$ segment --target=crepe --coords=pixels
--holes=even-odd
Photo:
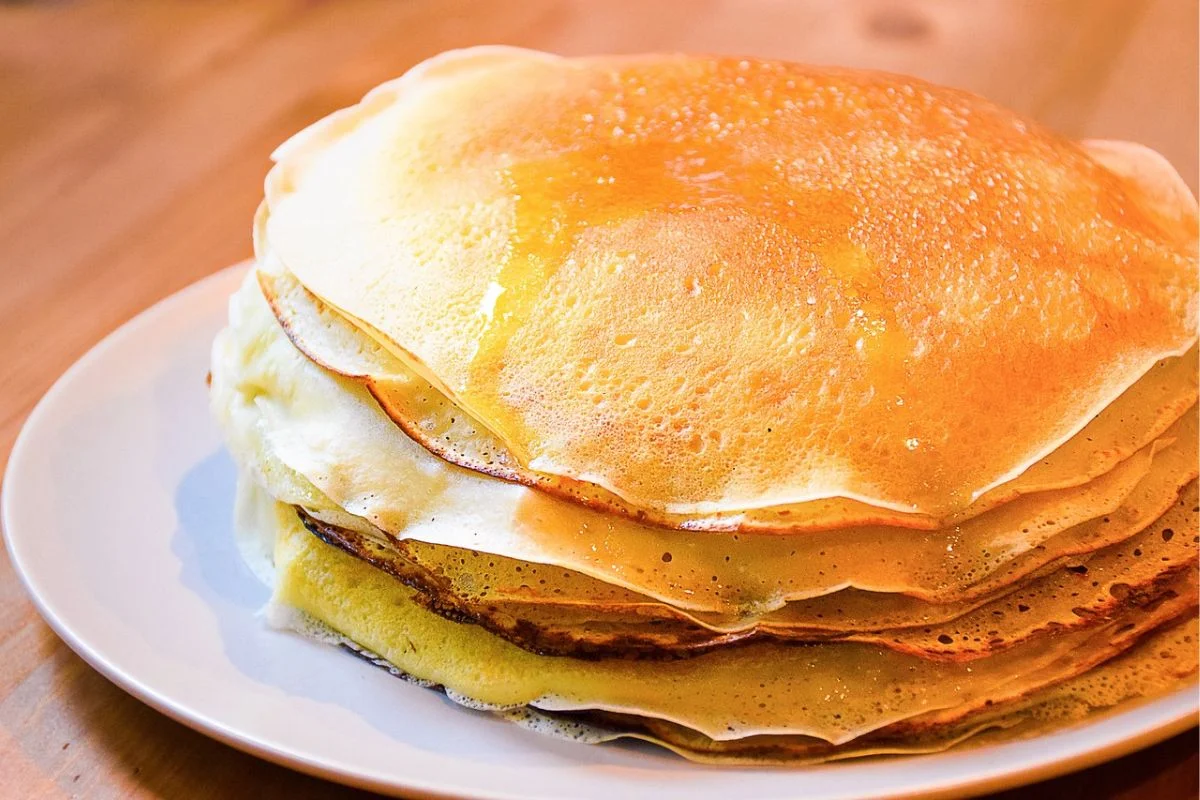
[[[1049,630],[1058,633],[1104,623],[1128,606],[1152,602],[1172,592],[1175,579],[1196,566],[1197,542],[1173,531],[1195,530],[1196,484],[1192,482],[1173,507],[1150,528],[1126,541],[1063,563],[1054,571],[991,599],[934,605],[905,596],[847,590],[735,622],[714,615],[683,615],[671,606],[628,595],[619,599],[603,595],[603,584],[595,587],[573,575],[574,580],[560,580],[566,574],[544,571],[548,578],[539,577],[538,569],[527,565],[514,568],[550,597],[544,601],[530,592],[513,591],[506,599],[502,592],[471,592],[461,590],[469,573],[480,580],[494,580],[495,568],[480,566],[478,554],[432,552],[322,523],[298,509],[297,514],[310,533],[391,575],[417,591],[414,601],[452,620],[472,622],[530,652],[581,657],[619,654],[625,657],[681,657],[755,640],[814,642],[833,640],[866,642],[931,659],[974,660],[1027,641]],[[463,568],[463,576],[452,571],[456,562]],[[599,595],[580,592],[599,587]]]
[[[304,286],[356,324],[502,441],[520,467],[548,478],[593,485],[648,513],[685,515],[739,511],[839,497],[905,513],[950,514],[1017,476],[1065,442],[1163,357],[1183,354],[1196,339],[1196,289],[1193,204],[1161,187],[1179,178],[1137,150],[1104,150],[1105,164],[1142,159],[1115,173],[1077,145],[972,95],[901,77],[749,59],[672,56],[570,59],[508,49],[450,53],[373,92],[358,106],[310,128],[279,149],[267,186],[269,247]],[[451,442],[441,455],[474,467]]]
[[[320,541],[306,530],[289,508],[279,505],[275,563],[277,571],[276,602],[301,611],[419,679],[435,683],[482,706],[501,708],[528,705],[551,711],[590,709],[627,713],[669,721],[718,741],[768,734],[805,735],[838,744],[889,726],[925,727],[957,721],[990,704],[1016,698],[1071,677],[1129,648],[1146,630],[1189,611],[1196,603],[1195,576],[1189,572],[1176,582],[1177,596],[1159,604],[1135,609],[1098,628],[1051,637],[1026,648],[1015,648],[971,664],[932,662],[867,645],[844,643],[800,647],[744,646],[657,665],[651,673],[626,660],[580,661],[532,655],[478,628],[443,619],[412,602],[413,591],[385,573]]]
[[[1197,470],[1195,413],[1186,414],[1164,436],[1084,486],[1029,494],[947,530],[925,532],[877,525],[790,536],[679,531],[637,523],[446,464],[412,442],[385,417],[361,387],[308,361],[293,347],[271,315],[252,275],[234,301],[232,327],[218,344],[212,387],[230,440],[276,496],[334,524],[352,528],[364,521],[394,537],[510,558],[519,564],[489,563],[486,579],[477,563],[465,572],[496,589],[489,599],[501,599],[501,586],[524,583],[529,563],[561,567],[692,612],[746,616],[850,587],[880,592],[900,592],[943,603],[985,596],[1068,554],[1081,553],[1131,536],[1165,511]],[[341,510],[361,519],[357,523],[340,515]]]
[[[1147,640],[1132,651],[1068,681],[1038,691],[1017,700],[994,705],[991,709],[933,733],[867,736],[839,746],[801,737],[764,736],[716,742],[676,725],[628,716],[552,716],[523,709],[507,715],[545,733],[595,743],[626,738],[642,739],[670,749],[694,761],[722,764],[810,764],[870,756],[930,753],[954,747],[974,747],[1036,736],[1050,726],[1061,726],[1086,719],[1116,705],[1166,693],[1195,676],[1197,668],[1197,621],[1193,617],[1146,636]]]
[[[672,527],[691,530],[729,530],[790,532],[875,524],[931,529],[952,525],[1028,493],[1074,486],[1101,475],[1152,441],[1197,400],[1196,349],[1182,357],[1162,361],[1075,436],[1013,480],[981,496],[967,508],[945,519],[890,511],[842,497],[797,505],[691,517],[650,514],[585,484],[535,475],[520,467],[498,439],[375,341],[354,327],[300,285],[264,243],[265,205],[259,212],[258,239],[265,258],[256,273],[262,291],[289,338],[312,362],[363,384],[385,412],[410,437],[434,453],[475,470],[525,484],[598,508]]]
[[[1200,540],[1196,200],[1166,159],[1137,144],[1070,141],[978,97],[899,76],[750,59],[669,55],[570,59],[509,48],[477,48],[438,56],[297,135],[278,150],[254,224],[255,266],[231,301],[229,325],[214,341],[210,388],[213,411],[239,469],[238,550],[272,592],[267,621],[336,644],[404,678],[527,727],[591,743],[640,738],[702,762],[795,764],[973,746],[1032,735],[1194,683]]]

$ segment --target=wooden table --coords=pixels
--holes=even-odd
[[[6,455],[24,417],[55,377],[103,335],[155,300],[250,254],[249,229],[271,148],[297,129],[358,97],[372,85],[443,49],[482,42],[504,42],[573,53],[668,49],[746,53],[894,69],[973,89],[1046,121],[1069,135],[1135,139],[1155,147],[1172,159],[1195,189],[1197,168],[1197,10],[1195,0],[987,0],[853,0],[660,0],[324,2],[285,0],[258,2],[58,2],[0,3],[0,365],[0,454]],[[356,793],[257,761],[176,724],[122,693],[77,658],[41,623],[5,558],[0,556],[0,793],[4,797],[349,797]],[[1025,790],[1023,797],[1178,799],[1197,796],[1197,735],[1192,732],[1111,764]]]

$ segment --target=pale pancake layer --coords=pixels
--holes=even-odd
[[[838,747],[802,737],[761,736],[722,742],[713,741],[677,725],[642,718],[605,716],[592,725],[582,724],[575,718],[566,721],[538,719],[534,728],[569,738],[585,738],[593,743],[627,737],[646,740],[668,748],[692,760],[719,764],[789,764],[818,763],[873,755],[939,752],[950,747],[979,746],[1033,737],[1048,730],[1086,719],[1098,712],[1120,704],[1161,695],[1193,680],[1197,670],[1197,621],[1195,617],[1154,632],[1131,651],[1077,677],[1015,701],[1007,702],[934,733],[867,736]]]
[[[947,531],[918,531],[877,526],[792,536],[709,533],[702,535],[640,525],[445,464],[401,434],[357,384],[324,371],[301,356],[282,333],[251,278],[233,304],[233,326],[218,343],[213,372],[214,404],[240,460],[256,469],[273,494],[335,524],[346,525],[346,511],[399,538],[502,556],[521,562],[558,566],[693,612],[757,615],[797,600],[852,587],[880,592],[903,592],[944,604],[989,595],[1064,555],[1086,552],[1131,536],[1166,511],[1196,470],[1195,414],[1180,419],[1169,446],[1151,444],[1082,488],[1030,494]],[[491,599],[503,599],[503,589],[528,583],[520,564],[498,561],[461,570],[463,578],[498,590]],[[587,596],[577,589],[567,589],[567,596]]]
[[[1129,652],[1107,662],[1078,677],[975,714],[964,721],[929,732],[876,732],[839,746],[805,736],[755,736],[717,742],[678,725],[641,717],[596,712],[554,713],[527,707],[496,712],[521,726],[569,741],[596,744],[627,738],[649,741],[695,761],[719,764],[777,764],[795,766],[871,756],[930,753],[1026,738],[1088,717],[1118,704],[1159,696],[1194,678],[1197,667],[1197,622],[1194,617],[1153,632]],[[293,618],[288,621],[297,629],[343,646],[397,676],[414,680],[395,665],[310,620]],[[451,692],[451,699],[463,699]]]
[[[524,51],[473,50],[441,56],[285,144],[267,184],[269,246],[306,287],[380,342],[500,439],[523,469],[599,486],[634,507],[677,516],[722,513],[841,497],[900,512],[946,516],[1016,476],[1061,445],[1163,357],[1184,353],[1196,337],[1195,206],[1165,163],[1135,148],[1082,148],[975,96],[906,78],[763,61],[675,56],[567,60]]]
[[[1195,348],[1184,357],[1163,360],[1066,443],[1014,479],[992,490],[958,513],[943,519],[876,508],[851,499],[833,498],[792,506],[757,509],[737,513],[684,517],[652,513],[629,506],[615,496],[584,483],[543,476],[522,468],[497,438],[371,338],[362,333],[301,286],[269,251],[257,270],[260,287],[290,339],[310,360],[339,374],[362,382],[383,409],[410,437],[438,455],[475,470],[565,496],[599,510],[610,510],[665,526],[691,530],[728,530],[793,532],[875,524],[931,529],[957,524],[1026,493],[1077,486],[1099,475],[1151,442],[1197,400],[1197,369]]]
[[[1195,570],[1197,559],[1196,485],[1192,483],[1172,508],[1148,529],[1124,542],[1060,565],[1056,571],[989,601],[934,605],[895,595],[842,591],[722,628],[666,606],[639,602],[614,603],[603,593],[569,594],[594,587],[584,580],[563,581],[559,571],[526,564],[515,568],[525,582],[504,601],[488,583],[496,577],[495,559],[473,553],[407,546],[318,522],[301,512],[305,526],[318,537],[379,568],[417,590],[416,601],[449,618],[476,623],[516,645],[536,653],[588,657],[603,655],[678,657],[757,640],[867,642],[932,659],[966,660],[986,656],[1050,631],[1056,633],[1101,624],[1129,606],[1145,604],[1168,594],[1181,572]],[[531,601],[530,595],[541,592],[548,602]]]
[[[837,744],[893,725],[902,730],[930,730],[960,721],[991,704],[1015,700],[1081,673],[1131,647],[1144,633],[1192,609],[1195,603],[1194,577],[1189,573],[1177,582],[1178,596],[1156,605],[1135,609],[1100,627],[1041,639],[968,664],[931,662],[865,644],[841,643],[792,648],[766,644],[724,649],[687,660],[658,663],[653,670],[622,659],[586,661],[532,655],[476,627],[448,621],[413,602],[413,591],[385,573],[316,539],[287,506],[278,506],[277,572],[276,601],[304,612],[421,680],[431,681],[488,707],[530,705],[548,710],[605,710],[671,721],[717,741],[766,734],[805,735]]]

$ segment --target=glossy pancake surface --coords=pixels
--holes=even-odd
[[[500,441],[374,340],[356,328],[303,288],[264,244],[264,257],[256,272],[261,290],[292,343],[312,362],[364,385],[387,415],[411,438],[432,452],[468,468],[565,496],[599,510],[612,511],[660,525],[688,530],[737,530],[787,533],[876,524],[928,529],[953,526],[1024,494],[1079,485],[1105,473],[1162,434],[1197,398],[1196,348],[1184,356],[1162,360],[1073,437],[1014,479],[984,494],[966,508],[944,519],[880,508],[844,498],[832,498],[795,505],[685,516],[646,512],[588,484],[532,473],[522,467]]]
[[[260,481],[279,499],[303,507],[334,524],[345,524],[335,514],[347,512],[398,538],[561,567],[690,611],[753,616],[794,601],[853,586],[881,592],[902,592],[945,603],[990,594],[1065,554],[1082,553],[1130,537],[1165,511],[1196,472],[1196,413],[1188,412],[1159,444],[1152,443],[1084,487],[1031,494],[946,531],[916,531],[877,525],[790,536],[687,532],[643,525],[450,465],[429,454],[392,425],[361,387],[306,360],[283,334],[251,275],[231,306],[232,326],[218,341],[212,370],[216,412],[240,461],[260,472]],[[500,588],[524,582],[502,561],[487,569],[475,563],[479,584]]]
[[[750,60],[666,56],[571,60],[513,50],[473,50],[432,61],[285,144],[267,186],[269,246],[306,287],[373,336],[498,437],[526,469],[599,485],[634,506],[676,514],[724,512],[843,496],[903,512],[950,514],[1019,473],[1066,440],[1162,357],[1186,351],[1196,329],[1194,210],[1183,196],[1152,189],[1163,170],[1112,171],[1077,146],[974,96],[899,77]]]
[[[452,619],[473,622],[531,652],[590,658],[605,654],[657,658],[693,655],[723,646],[765,639],[789,641],[863,641],[929,658],[967,660],[1012,647],[1033,636],[1098,625],[1130,605],[1143,604],[1165,595],[1181,571],[1194,570],[1196,559],[1196,491],[1194,482],[1168,513],[1130,540],[1061,563],[1053,572],[993,599],[976,602],[932,604],[903,595],[846,590],[789,605],[758,617],[724,620],[708,615],[686,614],[636,595],[622,597],[611,586],[529,563],[505,564],[500,559],[474,552],[390,540],[322,523],[300,511],[305,526],[319,538],[375,566],[418,591],[418,601]]]
[[[1194,679],[1197,668],[1197,623],[1194,617],[1152,632],[1130,652],[1072,679],[1011,702],[999,704],[987,712],[970,717],[965,721],[924,735],[870,735],[836,748],[802,737],[762,736],[726,741],[713,741],[677,725],[644,718],[604,716],[605,728],[584,730],[602,742],[625,736],[643,739],[669,748],[692,760],[716,763],[780,763],[794,765],[874,755],[931,752],[954,746],[991,744],[1036,736],[1051,728],[1082,720],[1095,712],[1125,702],[1159,695],[1178,687],[1184,679]],[[537,728],[556,733],[552,719]],[[564,725],[562,735],[569,736],[573,729]]]
[[[724,649],[686,660],[656,664],[653,669],[620,658],[589,661],[539,656],[524,651],[476,627],[442,619],[413,602],[413,592],[391,576],[312,537],[289,508],[279,506],[276,601],[302,611],[423,680],[436,682],[486,707],[531,705],[548,710],[595,709],[637,714],[674,722],[719,741],[769,733],[811,736],[836,744],[897,724],[911,730],[932,729],[961,720],[991,704],[1017,698],[1072,677],[1124,651],[1148,631],[1187,612],[1195,602],[1194,580],[1181,580],[1179,596],[1165,602],[1134,609],[1097,628],[1050,637],[967,664],[934,662],[854,642],[791,648],[768,644]]]

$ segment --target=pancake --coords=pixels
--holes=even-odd
[[[441,457],[479,471],[570,498],[596,509],[613,511],[656,524],[690,530],[727,530],[791,532],[874,524],[930,529],[956,524],[1024,494],[1079,485],[1104,473],[1164,433],[1168,426],[1197,401],[1197,369],[1195,348],[1184,357],[1164,360],[1067,442],[1011,481],[983,495],[963,511],[944,519],[880,509],[841,497],[786,507],[756,509],[733,514],[681,517],[646,512],[584,483],[543,477],[522,468],[494,435],[444,398],[439,392],[373,339],[363,334],[300,285],[268,251],[257,273],[261,289],[291,341],[311,360],[327,369],[362,383],[392,420],[396,422],[408,436]],[[265,206],[260,209],[259,242],[264,240]]]
[[[723,763],[805,763],[869,755],[932,752],[972,741],[984,744],[1037,733],[1082,717],[1096,708],[1172,689],[1194,672],[1195,638],[1166,643],[1167,634],[1160,634],[1130,655],[1141,667],[1111,671],[1106,664],[1085,674],[1080,685],[1067,680],[1061,692],[1054,686],[1029,692],[1018,686],[989,693],[1000,702],[925,719],[921,715],[898,721],[838,745],[810,736],[757,734],[741,738],[715,740],[687,727],[639,715],[594,714],[590,712],[559,713],[524,707],[500,712],[537,730],[589,742],[634,737],[658,743],[695,760]],[[318,563],[306,570],[333,599],[334,608],[356,620],[377,620],[377,608],[392,608],[395,599],[369,586],[362,592],[367,602],[356,617],[354,600],[336,588],[343,575],[337,567]],[[446,658],[451,663],[472,664],[465,654],[457,657],[444,638],[431,642],[436,662]],[[405,646],[424,651],[426,642],[413,636],[424,628],[407,622],[396,629]],[[1108,627],[1106,635],[1092,640],[1110,646],[1128,622]],[[1173,613],[1193,614],[1194,596],[1176,603]],[[494,664],[489,651],[481,652],[472,644],[470,658],[485,657],[483,663]],[[480,703],[451,689],[451,698],[475,707]],[[285,574],[294,564],[286,552],[278,562]],[[292,586],[290,590],[305,596],[312,586]],[[1154,532],[1160,541],[1177,541],[1156,528]],[[356,586],[367,575],[354,573],[349,582]],[[369,659],[384,665],[387,661],[372,653]],[[1194,568],[1186,573],[1186,579],[1194,581]],[[289,582],[288,574],[281,576],[281,587]],[[438,682],[426,673],[425,682]],[[1194,518],[1195,506],[1186,509]],[[412,665],[401,659],[410,672]],[[1194,494],[1183,502],[1194,502]],[[1147,659],[1153,670],[1146,671]]]
[[[302,612],[419,679],[442,685],[478,706],[502,708],[529,705],[549,711],[602,710],[667,720],[719,741],[769,734],[805,735],[839,745],[869,732],[904,723],[904,729],[918,730],[956,722],[989,705],[1016,699],[1074,676],[1128,649],[1147,631],[1194,609],[1196,577],[1189,572],[1176,583],[1177,596],[1159,604],[1135,609],[1097,628],[1050,637],[970,663],[932,662],[864,644],[842,643],[796,647],[757,645],[725,649],[682,661],[660,662],[652,672],[624,659],[585,661],[532,655],[472,625],[462,625],[431,613],[413,601],[413,591],[384,572],[325,543],[309,533],[289,508],[278,506],[275,603]]]
[[[550,717],[535,712],[529,726],[550,734],[596,743],[632,737],[664,746],[694,761],[723,764],[811,764],[877,755],[892,755],[937,752],[966,743],[972,747],[1022,739],[1045,733],[1047,729],[1085,720],[1099,712],[1120,704],[1161,695],[1179,687],[1181,681],[1194,680],[1197,669],[1197,620],[1193,618],[1167,626],[1147,636],[1147,640],[1131,651],[1080,676],[1008,703],[999,704],[967,721],[933,733],[898,735],[885,733],[864,737],[842,746],[831,747],[825,742],[797,737],[751,737],[717,743],[677,725],[632,716]],[[531,713],[523,710],[509,714],[525,722]]]
[[[534,653],[589,658],[605,655],[662,658],[691,656],[720,647],[766,639],[791,642],[862,641],[932,659],[971,660],[1017,645],[1046,631],[1060,632],[1102,624],[1131,605],[1144,605],[1169,595],[1179,573],[1196,569],[1197,544],[1187,532],[1196,530],[1196,484],[1192,483],[1172,508],[1147,530],[1122,543],[1065,563],[1052,573],[988,601],[933,605],[897,595],[846,591],[791,605],[760,617],[728,621],[682,614],[668,605],[655,605],[635,596],[620,601],[580,575],[564,582],[562,572],[544,570],[545,579],[532,564],[515,567],[529,584],[556,584],[551,602],[531,602],[518,591],[505,601],[490,592],[462,591],[472,575],[483,581],[494,579],[495,566],[478,566],[479,554],[431,552],[325,524],[297,509],[304,526],[321,540],[375,566],[417,591],[414,601],[450,619],[478,624],[509,642]]]
[[[256,467],[261,481],[276,497],[340,527],[373,526],[394,537],[564,568],[692,612],[745,616],[764,613],[787,603],[852,587],[878,592],[901,592],[940,604],[987,596],[1067,554],[1077,554],[1128,538],[1163,514],[1197,470],[1195,413],[1185,414],[1157,445],[1152,443],[1085,486],[1026,495],[949,530],[923,531],[875,526],[789,536],[680,531],[640,524],[446,464],[411,441],[382,414],[359,384],[322,369],[302,356],[283,334],[251,277],[232,303],[232,326],[218,343],[213,368],[214,406],[241,461]],[[522,585],[525,578],[511,570],[473,582],[480,586]]]
[[[253,228],[256,264],[230,302],[229,325],[213,342],[211,408],[239,469],[236,540],[245,562],[273,590],[265,621],[333,644],[462,705],[579,742],[642,739],[697,761],[740,764],[806,763],[977,746],[1034,735],[1195,682],[1200,573],[1197,201],[1167,160],[1138,144],[1068,140],[979,97],[897,75],[715,56],[665,55],[565,58],[510,48],[476,48],[438,56],[298,134],[277,150]]]
[[[1194,201],[1162,188],[1179,182],[1139,150],[1106,148],[1101,156],[974,96],[903,77],[747,59],[674,56],[563,59],[517,50],[469,50],[442,56],[281,146],[267,186],[269,247],[306,288],[396,356],[499,439],[525,470],[598,487],[649,513],[680,515],[727,513],[840,497],[895,511],[945,517],[1016,477],[1067,441],[1163,357],[1183,355],[1194,342],[1197,319]]]

